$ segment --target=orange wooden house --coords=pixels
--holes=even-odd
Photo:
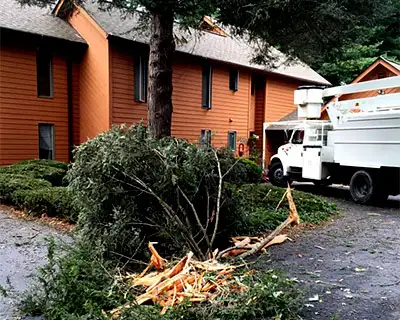
[[[0,63],[0,164],[8,164],[24,159],[43,157],[64,161],[70,160],[70,151],[73,145],[81,143],[116,124],[125,123],[129,125],[147,119],[147,106],[146,102],[148,49],[146,32],[137,30],[137,16],[122,18],[117,10],[102,11],[88,1],[85,8],[77,7],[72,16],[65,21],[55,13],[61,9],[62,1],[51,14],[42,9],[30,7],[20,7],[9,0],[0,0],[0,30],[1,34]],[[271,68],[251,63],[253,50],[249,44],[233,37],[213,26],[188,33],[176,31],[180,39],[174,58],[173,73],[173,110],[172,134],[193,141],[206,141],[212,134],[212,144],[219,146],[230,146],[234,151],[253,134],[262,137],[262,125],[264,121],[276,121],[295,108],[293,104],[293,91],[300,84],[329,84],[326,80],[306,65],[300,62]],[[274,50],[277,60],[281,63],[286,57],[278,51]],[[206,18],[202,23],[211,23]]]
[[[350,83],[357,83],[365,81],[375,80],[395,76],[400,76],[400,64],[383,57],[379,57],[358,76]],[[344,100],[348,100],[366,98],[376,96],[380,94],[387,94],[400,92],[400,88],[393,88],[382,91],[383,90],[375,91],[370,91],[358,93],[342,95],[337,98],[342,101]],[[325,109],[324,109],[321,116],[323,120],[329,119],[329,117]]]

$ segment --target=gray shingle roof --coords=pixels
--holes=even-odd
[[[65,21],[52,15],[48,9],[41,8],[34,6],[22,6],[14,0],[0,0],[0,28],[4,28],[14,30],[51,37],[76,42],[85,42],[75,30]]]
[[[246,41],[228,36],[225,37],[207,32],[200,32],[192,30],[192,34],[180,31],[177,27],[174,33],[179,35],[179,38],[184,37],[187,42],[178,44],[176,48],[177,51],[215,60],[230,63],[241,66],[291,77],[303,80],[309,82],[330,85],[330,83],[304,63],[297,61],[288,65],[283,63],[287,60],[285,55],[273,48],[272,54],[276,56],[278,67],[274,68],[262,65],[250,63],[255,51]],[[90,0],[87,0],[84,7],[88,13],[100,26],[107,34],[134,41],[144,43],[148,43],[148,37],[143,30],[141,31],[137,27],[138,23],[138,19],[137,15],[131,15],[121,18],[121,12],[116,9],[105,11],[99,9],[97,4]]]
[[[280,121],[289,121],[298,120],[298,118],[297,107],[296,109],[286,115],[279,120]]]

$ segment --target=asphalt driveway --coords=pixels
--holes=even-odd
[[[324,226],[305,231],[296,238],[294,243],[289,243],[271,248],[271,257],[260,262],[274,268],[281,269],[307,287],[308,291],[304,303],[304,319],[355,320],[400,320],[400,197],[392,197],[381,207],[364,206],[355,204],[350,200],[348,190],[339,187],[333,188],[318,189],[311,185],[297,185],[296,189],[327,195],[333,201],[337,203],[341,211],[341,216],[335,219]]]

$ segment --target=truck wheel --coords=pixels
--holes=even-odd
[[[272,164],[268,173],[268,176],[271,183],[276,186],[285,187],[287,186],[288,180],[284,175],[282,164],[280,162],[276,162]]]
[[[350,181],[350,192],[353,199],[355,203],[365,204],[375,202],[381,202],[387,199],[388,195],[386,190],[377,180],[379,179],[374,179],[372,175],[368,171],[361,170],[354,173]]]

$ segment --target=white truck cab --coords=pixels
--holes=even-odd
[[[400,77],[393,77],[350,85],[326,89],[319,87],[301,87],[295,91],[294,101],[298,106],[298,116],[299,120],[264,123],[264,149],[266,140],[266,131],[271,130],[284,130],[291,133],[289,141],[278,148],[277,154],[271,157],[268,174],[271,182],[276,185],[283,186],[292,181],[310,181],[320,185],[335,183],[350,185],[350,192],[354,201],[362,203],[385,199],[390,194],[400,194],[400,93],[395,93],[362,99],[330,102],[326,107],[331,121],[315,120],[320,117],[324,98],[350,93],[400,87]]]

